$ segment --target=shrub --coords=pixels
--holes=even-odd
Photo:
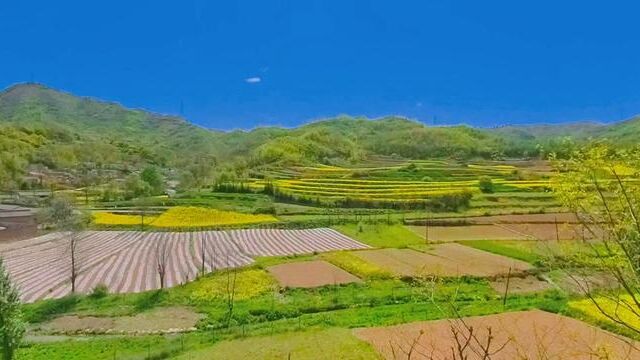
[[[428,203],[429,208],[434,211],[456,211],[461,208],[468,207],[473,194],[467,191],[457,193],[445,194],[437,196],[432,197]]]
[[[108,287],[104,284],[99,284],[95,286],[90,295],[90,297],[97,299],[106,297],[109,293],[109,291]]]
[[[481,192],[486,193],[493,193],[494,191],[494,186],[493,182],[491,178],[487,176],[481,176],[479,180],[478,185]]]

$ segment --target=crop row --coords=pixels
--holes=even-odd
[[[50,234],[32,240],[24,247],[7,250],[0,254],[5,260],[9,273],[20,289],[23,301],[32,302],[41,299],[63,297],[71,292],[71,253],[76,255],[76,292],[87,293],[100,284],[106,285],[111,293],[137,292],[161,288],[159,265],[160,261],[164,268],[164,287],[171,287],[191,281],[202,272],[210,272],[218,269],[243,266],[253,262],[252,256],[280,256],[337,250],[366,248],[366,246],[331,229],[320,228],[307,230],[251,229],[245,230],[191,232],[90,231],[75,234],[65,233]],[[72,252],[71,243],[72,235],[76,240],[76,249]]]

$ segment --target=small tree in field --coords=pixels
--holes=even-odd
[[[43,213],[43,220],[51,224],[57,229],[66,233],[69,239],[68,248],[68,253],[70,257],[70,280],[72,289],[72,293],[75,293],[76,287],[76,281],[80,268],[79,259],[80,232],[85,229],[89,221],[89,217],[81,213],[76,210],[72,199],[68,197],[57,197],[52,200],[50,205]]]
[[[494,185],[492,181],[491,177],[485,176],[483,176],[479,178],[479,180],[478,185],[481,192],[484,193],[493,193],[494,191]]]
[[[25,332],[25,325],[22,319],[18,289],[12,283],[4,266],[2,258],[0,258],[0,334],[3,358],[9,360],[13,359],[15,351],[19,345]]]
[[[170,251],[169,244],[165,238],[161,238],[156,240],[155,256],[156,260],[156,271],[157,271],[160,283],[160,288],[163,289],[166,285],[166,276]]]

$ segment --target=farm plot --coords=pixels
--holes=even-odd
[[[428,229],[424,226],[409,226],[412,231],[424,238],[428,235],[430,241],[439,242],[452,242],[468,240],[543,240],[547,241],[554,240],[593,240],[595,235],[591,233],[581,225],[577,224],[561,224],[531,223],[515,223],[512,224],[474,225],[452,226],[429,226]],[[601,231],[594,231],[596,237],[600,237]]]
[[[41,299],[63,297],[71,292],[71,236],[76,236],[76,292],[89,293],[96,285],[105,284],[114,293],[137,292],[179,285],[194,279],[201,272],[209,272],[219,269],[244,266],[253,262],[252,256],[292,255],[344,249],[362,249],[368,247],[330,229],[292,230],[263,230],[186,232],[87,231],[73,235],[68,233],[54,233],[26,241],[22,247],[13,247],[0,250],[10,274],[19,287],[23,301],[30,302]],[[161,270],[164,279],[161,285]]]
[[[636,359],[640,357],[637,343],[610,333],[574,319],[537,310],[471,317],[459,320],[455,319],[413,323],[395,326],[353,330],[356,336],[368,342],[386,359],[395,359],[395,354],[406,354],[413,348],[412,359],[446,359],[451,357],[452,349],[458,349],[458,344],[464,344],[467,338],[473,339],[462,350],[464,358],[479,359],[483,358],[481,348],[489,342],[492,359],[592,359],[596,358],[619,359]],[[471,327],[474,334],[469,334]]]
[[[468,225],[464,226],[429,226],[428,229],[424,226],[410,226],[409,228],[417,234],[424,238],[428,235],[429,241],[438,242],[452,242],[464,240],[484,240],[488,239],[497,240],[526,240],[527,236],[504,227],[495,225]]]
[[[360,251],[353,253],[366,261],[370,262],[389,270],[400,276],[436,275],[441,276],[461,276],[466,275],[484,277],[495,277],[512,273],[524,273],[533,269],[532,265],[522,261],[516,260],[482,251],[454,243],[435,245],[424,253],[409,249],[385,249]]]
[[[480,217],[466,218],[465,220],[469,221],[475,224],[494,224],[498,223],[505,224],[515,224],[519,223],[528,224],[555,224],[556,222],[560,224],[578,224],[579,220],[575,214],[569,213],[546,213],[542,214],[530,214],[508,215],[499,215]]]
[[[0,243],[30,238],[36,236],[37,230],[37,225],[35,219],[34,212],[30,209],[9,205],[4,205],[0,204]]]
[[[282,287],[300,287],[307,288],[356,282],[362,282],[359,278],[331,264],[324,261],[307,261],[303,262],[288,263],[272,266],[267,269],[278,281]]]

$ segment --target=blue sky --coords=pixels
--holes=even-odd
[[[218,129],[247,128],[262,125],[292,126],[314,119],[344,114],[374,117],[397,114],[437,124],[465,123],[478,126],[543,122],[547,123],[586,120],[614,121],[640,113],[640,30],[637,19],[640,3],[629,1],[386,1],[266,1],[215,1],[195,0],[173,1],[3,1],[0,7],[0,88],[19,82],[36,81],[80,95],[96,97],[162,113],[181,114],[196,124]]]

